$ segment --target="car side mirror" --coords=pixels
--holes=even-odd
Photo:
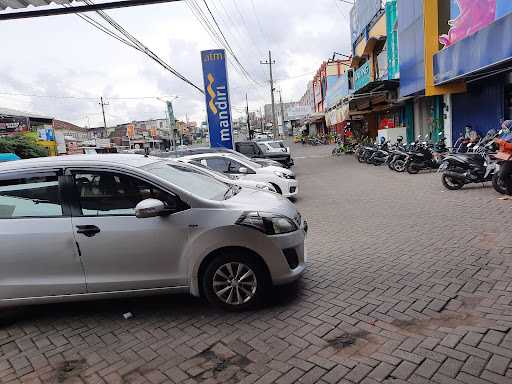
[[[248,174],[249,172],[247,168],[245,167],[240,167],[238,171],[241,174]]]
[[[135,208],[135,214],[137,218],[150,218],[159,216],[166,212],[165,204],[161,201],[156,199],[149,198],[142,201],[137,204]]]

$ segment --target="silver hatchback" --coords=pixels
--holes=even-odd
[[[0,164],[0,306],[53,302],[172,292],[188,292],[228,309],[244,309],[261,301],[268,287],[291,282],[299,277],[305,269],[304,241],[308,225],[291,202],[277,194],[225,184],[182,163],[137,155],[81,155],[68,157],[25,160]]]

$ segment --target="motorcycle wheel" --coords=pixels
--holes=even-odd
[[[365,163],[365,161],[364,154],[362,153],[360,154],[359,154],[356,156],[359,163]]]
[[[399,160],[395,160],[392,164],[393,164],[393,170],[395,170],[397,172],[401,173],[405,172],[406,168],[406,163],[404,160],[398,159]]]
[[[495,190],[499,193],[505,195],[507,194],[507,189],[503,181],[503,179],[500,173],[499,172],[494,174],[492,180],[492,184]]]
[[[415,163],[413,162],[411,162],[407,164],[406,169],[409,174],[417,174],[419,173],[419,169]]]
[[[465,183],[463,181],[455,179],[446,175],[447,174],[443,174],[442,177],[442,183],[444,187],[450,190],[459,190],[463,187]]]

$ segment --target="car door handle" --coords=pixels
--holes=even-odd
[[[77,233],[85,235],[87,237],[92,237],[96,235],[96,234],[100,232],[100,230],[97,226],[93,225],[78,225],[77,228]]]

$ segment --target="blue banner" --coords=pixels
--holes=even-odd
[[[361,67],[354,71],[355,85],[354,91],[355,90],[356,91],[360,89],[369,83],[370,83],[371,79],[370,63],[366,61],[366,63],[361,66]]]
[[[499,19],[485,28],[462,40],[440,51],[434,55],[434,83],[438,85],[464,77],[484,69],[512,60],[512,40],[505,37],[510,35],[512,28],[512,13]]]
[[[233,149],[234,145],[231,112],[229,96],[225,50],[210,50],[201,52],[206,101],[206,107],[208,119],[210,143],[211,147],[223,147]]]

